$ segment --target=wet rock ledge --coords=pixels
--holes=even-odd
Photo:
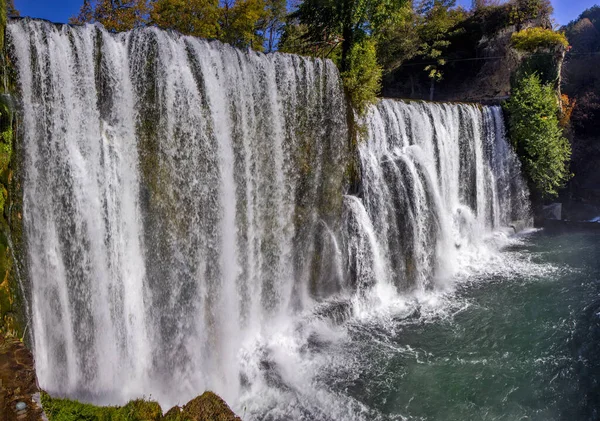
[[[0,421],[33,421],[42,420],[42,410],[39,403],[39,394],[34,367],[34,361],[31,353],[20,340],[13,338],[5,338],[0,336]]]

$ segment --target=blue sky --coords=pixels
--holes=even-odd
[[[66,22],[70,16],[77,14],[83,0],[15,0],[15,4],[21,15],[42,18],[57,22]],[[600,0],[552,0],[555,11],[554,16],[558,23],[563,25],[576,18],[585,9],[595,4],[600,4]],[[469,0],[458,0],[458,3],[464,6],[469,7],[473,1]]]

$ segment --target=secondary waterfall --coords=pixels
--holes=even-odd
[[[312,316],[323,317],[343,307],[350,318],[357,307],[380,306],[377,296],[429,290],[450,281],[467,256],[489,247],[485,240],[496,229],[528,216],[527,195],[517,161],[506,140],[500,108],[381,100],[363,120],[368,134],[357,147],[361,176],[358,195],[345,195],[350,160],[346,106],[338,72],[332,62],[283,54],[264,55],[151,28],[113,35],[98,26],[73,27],[26,19],[11,22],[7,28],[9,51],[17,69],[22,110],[23,200],[34,351],[40,386],[50,392],[111,404],[148,394],[166,405],[181,403],[209,388],[234,404],[274,369],[265,358],[273,332],[285,332]]]
[[[362,199],[377,241],[377,246],[369,245],[370,251],[361,253],[373,256],[378,268],[370,272],[375,276],[368,282],[368,276],[359,276],[363,281],[372,284],[382,279],[404,290],[412,288],[427,289],[449,278],[470,255],[480,253],[485,238],[494,230],[509,226],[513,221],[529,219],[528,191],[520,173],[519,161],[506,140],[501,108],[459,104],[439,104],[382,100],[377,106],[372,108],[366,120],[368,140],[359,147],[362,176]],[[353,209],[360,207],[351,203]]]

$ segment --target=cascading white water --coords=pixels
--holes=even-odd
[[[451,278],[464,255],[484,248],[482,237],[516,219],[527,218],[526,193],[517,161],[506,140],[500,108],[381,100],[365,119],[369,137],[358,146],[361,174],[359,195],[343,196],[346,167],[350,163],[346,106],[337,70],[331,62],[281,54],[264,55],[151,28],[113,35],[96,26],[70,27],[25,19],[8,25],[9,50],[17,68],[23,115],[24,207],[34,348],[40,385],[48,391],[105,403],[120,403],[131,398],[150,394],[166,406],[183,402],[209,388],[235,405],[258,396],[267,387],[293,380],[298,391],[306,378],[295,372],[295,363],[303,358],[311,320],[329,318],[341,324],[356,311],[381,304],[372,295],[393,296],[412,290],[428,290]],[[290,359],[272,350],[287,341],[282,336],[292,337],[302,351]]]
[[[520,173],[520,165],[505,136],[501,107],[485,107],[461,104],[443,104],[383,100],[370,110],[365,122],[368,129],[368,140],[360,145],[359,151],[362,174],[362,202],[369,217],[367,232],[374,230],[379,249],[374,254],[372,244],[365,245],[358,253],[350,247],[351,261],[361,254],[369,256],[378,272],[384,271],[378,278],[390,282],[400,290],[427,289],[451,278],[458,268],[462,256],[471,252],[478,253],[483,245],[483,240],[494,230],[509,226],[512,221],[529,219],[528,192]],[[351,211],[360,220],[362,209]],[[359,208],[354,200],[351,209]]]
[[[321,265],[313,259],[313,249],[338,247],[321,228],[341,212],[341,196],[330,193],[342,184],[346,138],[345,107],[337,71],[331,62],[280,54],[266,55],[240,51],[228,46],[150,29],[115,35],[93,25],[75,28],[25,20],[10,23],[8,33],[18,72],[23,107],[24,213],[29,254],[34,343],[39,384],[49,391],[106,402],[118,402],[147,393],[168,404],[184,401],[209,388],[233,401],[240,386],[238,353],[244,342],[309,304]],[[342,280],[330,279],[335,290]]]

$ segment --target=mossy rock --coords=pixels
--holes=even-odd
[[[183,421],[184,419],[182,413],[182,408],[178,406],[176,406],[172,408],[163,416],[163,421]]]
[[[42,392],[42,404],[49,421],[76,421],[80,420],[89,421],[241,421],[221,398],[211,392],[207,392],[189,402],[182,408],[178,406],[172,408],[163,416],[161,408],[157,402],[140,399],[132,401],[121,407],[114,406],[102,407],[67,399],[53,398],[46,393]]]
[[[122,409],[126,415],[128,419],[134,419],[148,421],[159,421],[163,419],[161,406],[157,402],[142,400],[144,399],[136,399],[138,400],[131,401],[126,405]]]
[[[158,403],[141,399],[132,401],[122,407],[101,407],[90,404],[81,403],[77,401],[66,399],[53,398],[46,393],[42,392],[42,404],[49,421],[77,421],[81,420],[86,421],[159,421],[163,419],[162,415],[162,411]]]
[[[241,419],[234,414],[224,400],[212,392],[207,391],[200,396],[193,399],[184,406],[181,415],[183,416],[182,420],[191,421],[241,421]]]

